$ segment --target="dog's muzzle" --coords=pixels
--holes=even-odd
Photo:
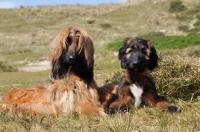
[[[129,68],[135,71],[143,71],[144,70],[146,66],[146,62],[144,60],[142,56],[135,54],[133,54],[129,59],[128,66]]]
[[[69,52],[68,54],[67,52],[66,59],[67,63],[71,64],[75,64],[76,62],[76,57],[75,53],[71,52]]]

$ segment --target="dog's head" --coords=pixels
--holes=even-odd
[[[74,64],[77,62],[79,54],[83,54],[89,66],[93,65],[93,60],[94,50],[93,43],[87,32],[80,28],[73,26],[69,26],[61,31],[53,41],[50,46],[49,57],[52,62],[59,63],[59,61],[62,57],[63,60],[61,60],[69,64]]]
[[[148,70],[153,70],[154,68],[158,66],[158,57],[155,49],[153,45],[149,43],[151,42],[148,40],[137,38],[135,39],[127,38],[124,42],[123,46],[119,49],[119,52],[118,57],[121,62],[121,67],[125,69],[131,69],[135,71],[142,71],[146,68],[150,69]]]
[[[76,74],[78,74],[83,77],[84,76],[90,76],[84,78],[90,78],[91,81],[93,78],[94,55],[94,46],[92,41],[87,32],[80,28],[73,26],[69,26],[61,31],[53,41],[50,46],[49,57],[52,67],[52,79],[56,79],[66,77],[67,74],[69,70]]]

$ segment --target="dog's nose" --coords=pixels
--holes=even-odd
[[[138,65],[138,61],[133,61],[132,64],[134,65]]]
[[[138,57],[134,58],[132,61],[132,65],[138,65],[139,64],[139,60]]]
[[[75,60],[75,56],[74,55],[70,55],[69,58],[70,61],[74,61]]]

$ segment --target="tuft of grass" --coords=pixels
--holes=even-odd
[[[181,0],[174,0],[170,2],[169,11],[170,12],[174,13],[175,12],[180,12],[186,10],[187,8],[182,2]]]
[[[89,24],[91,24],[95,23],[95,20],[87,20],[88,25]]]
[[[187,25],[182,25],[178,27],[179,29],[180,30],[186,32],[190,31],[189,30],[189,26]]]
[[[107,23],[102,23],[104,24],[100,24],[100,27],[104,29],[111,28],[112,27],[111,24]]]
[[[4,72],[16,72],[17,70],[17,69],[9,65],[5,62],[0,61],[0,73],[1,71]]]
[[[112,72],[109,76],[106,77],[104,81],[106,83],[104,84],[115,82],[119,82],[119,81],[123,75],[125,73],[122,71],[116,71]]]

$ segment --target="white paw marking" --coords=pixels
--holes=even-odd
[[[141,98],[143,91],[143,89],[139,87],[138,88],[135,84],[131,84],[133,85],[130,85],[129,89],[130,87],[130,90],[134,96],[135,98],[135,102],[134,106],[137,107],[139,107],[142,102],[142,98]]]

